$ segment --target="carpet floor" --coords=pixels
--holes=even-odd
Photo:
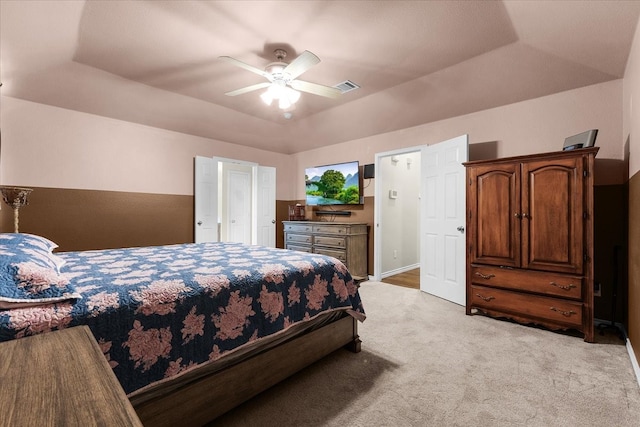
[[[624,343],[614,335],[596,335],[597,343],[588,344],[580,337],[493,319],[481,315],[467,316],[463,307],[416,290],[370,281],[361,284],[361,293],[367,318],[359,327],[363,350],[357,355],[341,349],[224,415],[212,424],[218,426],[395,426],[603,426],[640,426],[640,390]]]

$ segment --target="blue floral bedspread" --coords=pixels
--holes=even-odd
[[[57,253],[66,262],[60,270],[82,298],[64,302],[0,311],[0,341],[7,340],[82,324],[89,326],[125,391],[129,393],[207,362],[216,360],[233,349],[287,329],[291,325],[313,318],[324,312],[344,310],[360,320],[364,320],[364,312],[356,285],[346,268],[340,261],[327,256],[235,243],[204,243],[93,251]]]

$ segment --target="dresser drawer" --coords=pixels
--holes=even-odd
[[[285,232],[294,232],[307,233],[311,233],[313,229],[312,225],[308,224],[285,224],[284,229]]]
[[[286,243],[305,243],[311,245],[313,241],[313,236],[309,235],[299,234],[286,233]]]
[[[346,264],[347,260],[346,253],[346,251],[334,250],[322,248],[314,247],[313,252],[318,254],[330,256],[336,258],[342,262]]]
[[[471,282],[485,286],[491,286],[537,293],[574,299],[578,300],[582,300],[583,281],[583,277],[567,275],[555,273],[539,272],[528,270],[471,265]]]
[[[293,250],[298,251],[310,253],[312,252],[312,247],[310,246],[304,246],[293,244],[286,244],[285,247],[285,249]]]
[[[317,245],[333,247],[338,248],[346,248],[346,241],[345,237],[318,236],[314,236],[314,244]]]
[[[521,315],[528,318],[544,320],[576,327],[582,327],[582,303],[573,301],[509,291],[500,289],[471,285],[471,306],[479,308],[483,308],[517,316]]]
[[[313,232],[316,233],[330,234],[347,235],[347,227],[338,225],[313,225]]]

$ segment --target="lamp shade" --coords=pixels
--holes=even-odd
[[[268,89],[259,96],[266,105],[271,105],[274,100],[278,100],[278,105],[280,109],[285,110],[289,108],[299,100],[301,93],[279,82],[274,82]]]
[[[19,232],[18,226],[19,220],[19,208],[28,204],[28,196],[33,190],[29,188],[17,187],[0,186],[0,193],[3,199],[6,204],[13,208],[14,212],[14,229],[15,233]]]

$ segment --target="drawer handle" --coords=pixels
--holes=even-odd
[[[578,314],[577,313],[571,310],[569,311],[564,311],[559,309],[555,307],[550,307],[550,310],[557,312],[561,314],[566,317],[569,317],[574,314]]]
[[[476,272],[475,274],[483,279],[488,280],[496,276],[493,274],[486,275],[479,272]]]
[[[576,285],[572,284],[566,285],[560,285],[554,282],[550,282],[550,285],[553,286],[557,287],[564,290],[569,290],[572,288],[576,288]]]
[[[488,302],[496,298],[492,296],[485,297],[478,293],[477,292],[476,296],[482,299],[486,302]]]

